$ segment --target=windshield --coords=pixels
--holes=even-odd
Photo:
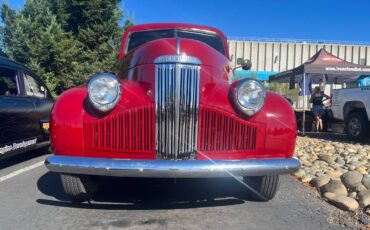
[[[171,38],[175,37],[175,32],[177,32],[177,36],[183,38],[191,39],[203,42],[215,49],[224,55],[225,55],[225,49],[223,41],[219,35],[203,32],[197,31],[193,31],[179,30],[175,31],[175,29],[165,29],[161,30],[155,30],[135,32],[131,34],[129,38],[129,42],[127,48],[127,52],[131,51],[131,50],[140,46],[148,42],[158,39],[167,38]]]

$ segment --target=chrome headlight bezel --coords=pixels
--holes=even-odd
[[[247,115],[248,116],[252,116],[262,109],[262,108],[265,103],[266,92],[265,88],[260,81],[253,79],[243,79],[236,82],[234,82],[231,86],[232,96],[233,102],[236,107],[237,110]],[[252,89],[254,88],[257,94],[259,95],[257,99],[258,99],[257,103],[252,103],[256,105],[247,105],[247,104],[242,98],[241,94],[244,87],[248,87]],[[249,93],[254,93],[250,91],[249,91]]]
[[[102,73],[94,75],[90,78],[88,85],[88,94],[89,100],[93,106],[93,107],[102,112],[106,112],[111,110],[115,107],[119,100],[121,96],[121,87],[119,82],[116,77],[112,74],[108,73]],[[93,87],[97,87],[98,81],[104,81],[108,82],[106,84],[113,84],[110,87],[105,89],[107,93],[107,94],[112,93],[112,89],[114,94],[112,98],[113,99],[107,99],[106,103],[101,100],[99,102],[98,96],[94,95],[95,94],[97,90]],[[101,83],[99,84],[104,84],[104,83],[99,82]],[[103,89],[98,90],[99,91]]]

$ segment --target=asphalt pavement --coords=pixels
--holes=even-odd
[[[46,156],[39,153],[33,153],[25,156],[11,158],[0,162],[0,229],[117,229],[267,229],[342,229],[339,225],[331,222],[336,216],[337,209],[320,200],[315,192],[303,186],[290,176],[282,176],[280,189],[274,200],[267,202],[259,202],[253,201],[248,190],[236,180],[231,178],[211,179],[136,179],[106,178],[102,188],[93,201],[79,204],[71,203],[63,193],[58,174],[50,173],[42,164]]]

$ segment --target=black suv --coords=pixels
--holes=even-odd
[[[12,155],[33,149],[49,146],[49,122],[50,112],[54,102],[49,90],[39,77],[25,66],[0,56],[0,159]]]

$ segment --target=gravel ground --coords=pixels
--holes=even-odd
[[[307,187],[317,191],[318,196],[329,203],[344,211],[347,211],[346,218],[333,218],[333,221],[346,225],[350,223],[358,228],[370,229],[370,177],[369,173],[370,165],[370,141],[363,143],[357,143],[349,141],[345,135],[326,133],[310,133],[305,136],[298,137],[297,141],[295,154],[300,160],[303,166],[293,175]]]

